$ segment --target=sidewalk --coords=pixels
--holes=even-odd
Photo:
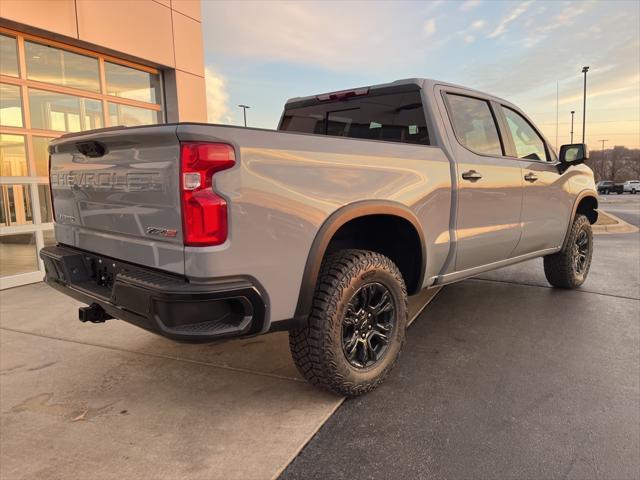
[[[81,325],[77,319],[77,303],[41,283],[0,292],[0,386],[1,422],[0,477],[13,480],[38,478],[149,479],[205,478],[210,479],[271,479],[280,472],[339,405],[343,399],[309,386],[300,378],[289,356],[287,333],[283,333],[217,344],[197,345],[177,344],[117,320],[100,325]]]
[[[602,234],[613,233],[617,234],[622,233],[633,233],[639,231],[638,227],[630,224],[609,212],[602,210],[598,210],[599,216],[597,223],[592,226],[593,234]]]

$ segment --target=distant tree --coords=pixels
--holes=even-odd
[[[586,163],[591,167],[595,175],[596,181],[605,180],[611,180],[617,182],[622,182],[632,179],[640,179],[640,149],[630,149],[623,146],[616,146],[611,149],[604,150],[604,157],[602,150],[591,150],[589,159]]]

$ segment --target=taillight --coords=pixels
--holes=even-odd
[[[185,245],[196,246],[218,245],[224,243],[228,234],[228,220],[227,205],[226,200],[215,193],[212,186],[214,173],[232,167],[235,163],[235,155],[233,147],[226,144],[212,143],[186,142],[181,144],[181,193],[183,221],[183,236]]]

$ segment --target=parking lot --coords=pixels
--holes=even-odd
[[[41,284],[0,291],[0,392],[1,422],[0,476],[4,479],[59,478],[117,479],[122,478],[266,479],[297,478],[640,478],[640,233],[597,235],[591,275],[580,291],[562,291],[549,288],[538,259],[445,287],[410,327],[404,353],[389,380],[372,394],[349,402],[313,388],[301,380],[289,358],[286,333],[210,345],[179,345],[118,321],[83,326],[75,319],[77,303]],[[640,195],[601,198],[601,206],[626,221],[640,226]]]

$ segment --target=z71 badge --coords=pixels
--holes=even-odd
[[[158,227],[147,227],[145,232],[149,235],[168,237],[171,238],[176,237],[177,233],[177,229],[170,229]]]

